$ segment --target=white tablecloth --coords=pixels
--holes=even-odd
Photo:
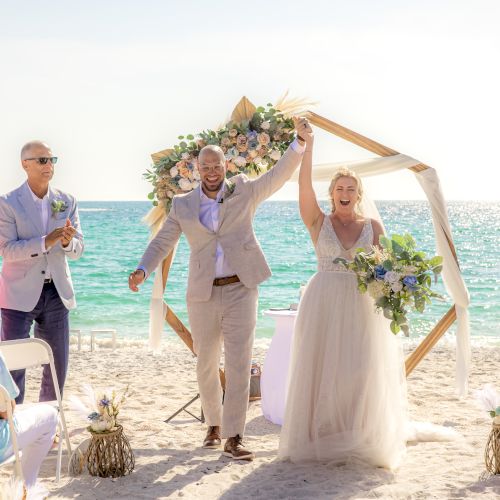
[[[286,399],[286,388],[291,347],[294,325],[297,312],[289,310],[267,310],[262,313],[275,319],[275,332],[265,359],[261,379],[262,410],[266,419],[276,424],[282,425],[283,423]]]

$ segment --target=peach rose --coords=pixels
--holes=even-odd
[[[270,142],[270,138],[268,134],[265,132],[261,132],[263,133],[258,134],[257,138],[258,142],[262,145],[266,145]]]
[[[247,151],[248,147],[248,143],[247,138],[245,135],[241,134],[237,136],[236,141],[236,147],[239,152],[243,152]]]

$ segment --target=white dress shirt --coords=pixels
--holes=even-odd
[[[41,200],[36,194],[35,195],[29,186],[29,184],[27,184],[31,194],[36,207],[37,207],[44,232],[47,233],[50,208],[48,193],[48,191]],[[42,254],[46,253],[50,248],[46,248],[45,243],[46,233],[41,239],[41,250]],[[45,272],[45,279],[50,279],[51,275],[48,263]]]

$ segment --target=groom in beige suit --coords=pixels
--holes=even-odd
[[[257,286],[272,274],[254,232],[252,223],[257,206],[282,187],[298,166],[312,139],[312,131],[306,118],[295,120],[297,138],[273,168],[255,180],[250,180],[243,173],[226,180],[227,162],[219,146],[206,146],[199,152],[198,165],[201,185],[187,194],[175,196],[168,217],[158,233],[148,246],[136,270],[129,277],[129,287],[133,292],[173,249],[181,234],[185,234],[191,250],[187,292],[187,307],[197,361],[197,375],[202,405],[208,427],[203,447],[216,449],[221,443],[221,436],[227,439],[224,448],[224,455],[241,460],[252,460],[254,455],[242,443],[249,397],[249,382],[258,297]],[[226,386],[223,406],[219,372],[222,341],[224,345]]]

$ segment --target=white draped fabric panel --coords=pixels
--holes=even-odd
[[[424,191],[431,206],[434,227],[436,235],[436,245],[438,254],[444,257],[442,277],[446,288],[456,305],[457,319],[457,345],[456,379],[458,392],[462,397],[467,391],[467,384],[470,362],[470,338],[468,308],[469,302],[469,294],[447,240],[452,241],[451,232],[444,200],[436,171],[432,167],[415,174]],[[419,165],[420,161],[402,154],[347,163],[323,164],[313,166],[313,181],[330,181],[333,171],[341,166],[345,166],[356,172],[361,177],[365,177],[385,174]],[[150,345],[154,350],[159,348],[164,319],[166,311],[163,301],[163,294],[161,276],[161,265],[156,272],[150,311]],[[369,199],[364,207],[366,216],[381,220],[375,206]],[[291,179],[296,181],[299,176],[297,171]]]

